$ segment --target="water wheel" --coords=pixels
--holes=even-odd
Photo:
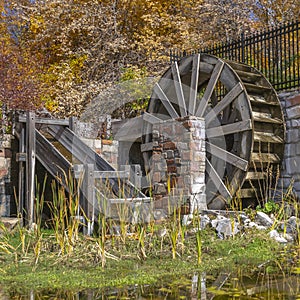
[[[152,139],[151,130],[153,122],[170,118],[175,119],[189,115],[204,118],[206,130],[206,194],[208,209],[224,209],[227,203],[237,198],[244,206],[255,205],[259,201],[267,199],[276,178],[277,166],[280,166],[284,150],[284,121],[280,103],[274,90],[266,78],[254,68],[244,64],[223,60],[208,54],[197,54],[184,58],[170,67],[155,86],[149,103],[146,115],[150,121],[145,122],[143,143],[145,151],[143,155],[147,172],[151,171],[151,159],[152,151],[147,145],[151,144]]]

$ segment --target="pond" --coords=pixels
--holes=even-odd
[[[154,300],[167,299],[199,299],[203,300],[218,299],[300,299],[300,277],[298,272],[286,274],[270,267],[263,267],[262,270],[249,273],[245,273],[238,271],[234,273],[224,272],[214,275],[202,273],[195,273],[189,277],[178,277],[166,278],[164,282],[158,285],[138,285],[126,287],[114,287],[97,290],[68,291],[66,290],[52,290],[32,291],[26,292],[9,290],[6,294],[0,293],[0,300],[13,299],[17,300],[54,299],[74,299],[78,300],[105,299],[150,299]]]

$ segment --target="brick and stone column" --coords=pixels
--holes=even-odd
[[[153,187],[154,209],[163,210],[168,214],[170,208],[187,205],[189,210],[184,213],[192,213],[197,210],[201,210],[206,209],[205,184],[205,124],[203,119],[192,116],[182,118],[162,121],[154,125],[152,133],[153,137],[152,175]]]

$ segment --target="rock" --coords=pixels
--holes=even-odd
[[[164,220],[168,217],[166,213],[163,209],[155,209],[153,212],[153,216],[155,221],[159,221]]]
[[[5,228],[5,229],[4,228],[0,228],[0,232],[1,232],[5,231],[3,230],[11,231],[16,227],[19,222],[19,219],[18,218],[14,218],[2,217],[4,218],[0,218],[0,222],[2,222]]]
[[[269,236],[275,240],[280,243],[286,243],[288,242],[287,239],[286,239],[280,234],[279,234],[277,230],[272,230],[269,232]]]
[[[212,221],[212,226],[216,229],[218,237],[222,239],[232,236],[238,233],[239,231],[238,226],[239,228],[239,223],[238,223],[234,220],[229,219],[224,217],[219,217],[218,215],[218,218]]]
[[[200,219],[200,227],[202,230],[206,228],[206,226],[210,224],[211,221],[208,215],[204,215],[202,216],[201,214]]]
[[[187,215],[183,215],[182,220],[182,225],[187,226],[191,224],[193,219],[193,215],[191,214]]]
[[[297,217],[293,216],[291,217],[290,217],[286,223],[287,224],[282,224],[282,230],[285,230],[286,233],[297,233],[297,232],[299,229],[299,220],[298,222]]]
[[[282,236],[289,242],[294,242],[295,241],[294,237],[290,234],[287,234],[287,233]]]
[[[268,228],[272,226],[274,222],[268,215],[264,213],[259,211],[258,213],[257,211],[256,218],[256,223],[257,221],[258,225],[262,225],[268,227]]]

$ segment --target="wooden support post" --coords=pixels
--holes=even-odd
[[[75,132],[76,128],[75,124],[76,126],[76,118],[74,117],[70,117],[69,120],[69,129],[74,132]]]
[[[138,164],[134,164],[133,166],[132,164],[130,171],[130,180],[137,189],[140,189],[141,187],[141,179],[142,175],[141,166]]]
[[[84,231],[84,234],[91,235],[92,235],[93,231],[95,214],[95,203],[94,182],[94,165],[92,164],[87,164],[84,166],[84,170],[83,189],[83,194],[84,194],[82,206],[83,209],[87,219],[87,225]]]
[[[35,114],[32,112],[27,112],[26,131],[26,151],[27,155],[26,166],[26,202],[27,222],[30,228],[34,220],[34,209],[35,187],[34,179],[35,173],[35,159],[36,155],[35,124]]]
[[[22,159],[24,160],[18,158],[19,166],[19,178],[18,197],[18,215],[19,213],[21,217],[22,215],[22,224],[23,226],[24,217],[23,219],[24,213],[24,202],[25,176],[25,165],[26,159]],[[22,123],[21,128],[19,140],[19,153],[20,155],[18,157],[25,153],[25,129],[23,124]]]

